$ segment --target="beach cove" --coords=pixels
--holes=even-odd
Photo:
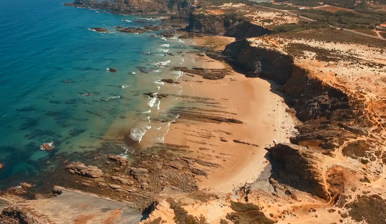
[[[19,76],[26,71],[23,85],[9,75],[1,77],[9,96],[5,109],[2,118],[5,143],[0,148],[0,175],[3,189],[0,193],[0,221],[31,223],[237,223],[336,223],[360,223],[379,224],[386,214],[385,185],[384,122],[382,110],[384,72],[383,39],[364,41],[356,33],[324,26],[322,22],[296,14],[303,12],[296,9],[290,11],[266,7],[271,4],[247,2],[240,4],[205,1],[169,0],[143,2],[76,0],[72,3],[51,5],[47,13],[63,16],[67,8],[73,14],[57,28],[46,32],[29,29],[30,39],[21,34],[20,46],[27,46],[27,55],[11,55],[13,46],[16,53],[25,52],[11,40],[4,48],[5,70]],[[12,33],[12,19],[1,26],[14,39],[18,33]],[[43,62],[46,54],[54,65],[61,65],[60,69]],[[16,11],[9,10],[7,18],[19,17]],[[75,66],[57,62],[64,57]],[[66,39],[51,42],[53,36]],[[363,80],[373,84],[361,87]],[[30,94],[18,95],[17,89]],[[86,58],[77,64],[77,57]],[[67,33],[77,27],[78,32]],[[36,76],[40,82],[31,82]],[[72,45],[62,47],[56,43]]]

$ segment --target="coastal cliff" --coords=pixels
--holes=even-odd
[[[326,200],[338,200],[339,196],[344,193],[344,180],[336,177],[341,175],[341,169],[348,169],[351,165],[344,166],[335,159],[341,152],[342,148],[346,149],[345,145],[357,138],[361,139],[366,137],[372,122],[366,117],[365,106],[361,101],[339,88],[333,86],[311,75],[309,71],[296,64],[294,57],[284,52],[266,45],[259,41],[255,42],[248,40],[241,40],[228,45],[223,53],[237,70],[241,71],[249,77],[262,77],[270,80],[280,85],[278,89],[284,96],[285,101],[295,112],[295,116],[303,123],[296,126],[299,133],[290,139],[292,144],[280,144],[267,149],[272,166],[272,172],[271,177],[279,182],[310,193]],[[370,152],[371,144],[366,140],[363,145],[363,150],[369,153],[362,154],[362,160],[367,161],[372,157],[375,162],[374,151]],[[324,167],[327,162],[329,169]],[[334,183],[335,187],[331,186],[330,182]]]
[[[193,0],[114,0],[110,1],[102,0],[104,1],[92,0],[75,0],[74,3],[68,4],[64,4],[69,6],[84,7],[98,9],[103,9],[111,11],[112,13],[135,14],[141,14],[145,15],[154,14],[163,14],[172,15],[176,17],[183,18],[187,18],[191,10],[191,8],[194,2]]]
[[[186,29],[187,31],[199,33],[204,34],[217,35],[221,35],[231,37],[235,37],[237,40],[252,37],[262,36],[263,35],[273,33],[268,29],[254,24],[248,21],[244,18],[231,14],[225,14],[217,15],[202,13],[197,13],[193,12],[189,18],[189,25]]]
[[[229,144],[241,155],[244,146],[250,151],[259,145],[229,137],[234,133],[219,130],[216,124],[227,122],[229,126],[244,124],[235,118],[219,118],[219,111],[206,109],[196,112],[194,107],[173,109],[180,115],[178,125],[188,124],[192,136],[206,138],[201,141],[193,141],[201,147],[191,147],[184,145],[165,144],[132,155],[134,162],[128,162],[125,158],[109,155],[98,165],[105,168],[103,173],[91,165],[72,163],[65,167],[69,172],[59,184],[77,187],[101,195],[108,195],[115,199],[124,199],[137,203],[132,206],[151,217],[142,223],[159,223],[166,220],[171,222],[211,223],[212,213],[223,223],[264,223],[301,223],[305,221],[312,223],[326,223],[327,216],[331,222],[352,223],[363,221],[376,224],[384,222],[386,203],[384,195],[384,168],[386,156],[382,139],[383,117],[375,119],[364,95],[357,95],[356,89],[338,80],[339,75],[353,72],[350,70],[333,74],[330,69],[343,66],[340,61],[349,60],[351,67],[360,60],[353,55],[338,55],[337,46],[352,52],[352,48],[336,42],[331,51],[320,48],[330,43],[318,42],[313,46],[297,43],[308,33],[304,33],[292,39],[286,36],[282,39],[271,34],[270,30],[233,15],[221,13],[213,14],[191,13],[192,1],[126,1],[104,2],[75,0],[74,6],[106,9],[116,13],[138,13],[145,14],[160,13],[174,14],[182,18],[189,18],[189,25],[186,30],[194,33],[235,37],[236,41],[227,45],[219,58],[224,59],[237,71],[250,78],[260,77],[271,82],[271,91],[281,96],[284,103],[274,100],[267,102],[273,105],[285,104],[289,106],[285,120],[276,121],[280,125],[267,122],[276,133],[287,131],[284,123],[293,115],[299,121],[296,130],[288,142],[278,142],[274,138],[272,144],[262,146],[268,151],[264,160],[254,160],[252,170],[261,168],[265,162],[267,167],[256,180],[241,187],[234,185],[232,202],[228,195],[226,199],[217,192],[200,188],[198,180],[209,179],[214,168],[221,167],[214,158],[225,161],[234,157],[221,148],[221,153],[207,161],[210,151],[215,151],[216,145]],[[221,80],[230,85],[228,91],[238,83],[227,69],[218,69],[175,67],[187,76],[198,78],[190,86],[201,83]],[[216,107],[228,100],[222,90],[221,104],[210,98],[182,96],[196,103],[193,98]],[[199,132],[188,123],[188,119],[193,120],[202,128],[204,122],[216,127],[214,131]],[[196,159],[185,157],[185,153],[196,148],[206,153]],[[275,116],[276,109],[262,112],[253,110],[253,116]],[[200,51],[196,56],[208,63],[209,59]],[[65,183],[64,179],[76,178],[76,183]],[[232,168],[224,165],[224,172],[229,173]],[[241,158],[236,166],[242,166],[245,160]],[[213,77],[202,81],[198,76]],[[310,44],[314,40],[310,38],[303,41]],[[227,112],[239,119],[238,113]],[[241,90],[231,92],[240,92],[250,85],[244,85]],[[90,171],[97,171],[96,175],[90,175]],[[91,158],[87,164],[96,163]],[[354,83],[349,75],[348,83]],[[244,98],[238,101],[252,102]],[[259,107],[263,102],[255,100]],[[378,63],[374,68],[383,68]],[[257,80],[248,79],[248,84]],[[206,116],[210,112],[217,116]],[[93,158],[86,154],[81,157]],[[177,130],[181,135],[183,128]],[[220,132],[223,136],[214,136]],[[176,83],[171,79],[169,84]],[[262,130],[254,126],[254,130]],[[329,69],[325,71],[322,65]],[[303,49],[305,53],[298,53]]]
[[[282,54],[274,50],[269,49],[265,48],[257,48],[251,47],[248,41],[244,39],[233,43],[229,44],[224,51],[223,54],[228,57],[230,63],[238,69],[249,77],[264,77],[272,80],[279,84],[283,85],[287,82],[291,75],[293,68],[293,60],[290,56]]]

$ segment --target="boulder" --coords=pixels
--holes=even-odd
[[[130,176],[131,175],[137,179],[141,178],[142,177],[147,177],[149,172],[147,169],[143,168],[133,168],[135,167],[131,168],[129,172],[130,172]]]
[[[115,190],[121,189],[121,186],[120,185],[112,184],[107,185],[112,189]]]
[[[33,185],[29,183],[23,182],[19,184],[21,185],[20,186],[24,189],[29,189],[33,187]]]
[[[127,165],[128,161],[128,159],[122,156],[118,155],[108,155],[107,158],[116,162],[122,166]]]
[[[66,166],[66,168],[70,173],[77,174],[81,176],[92,178],[97,178],[103,176],[103,171],[97,167],[91,165],[87,166],[84,164],[80,162],[74,162]]]
[[[1,171],[4,167],[4,164],[2,163],[0,163],[0,169]]]

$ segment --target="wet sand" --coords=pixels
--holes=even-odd
[[[203,105],[202,115],[213,114],[242,121],[242,124],[227,122],[208,122],[204,120],[192,120],[181,118],[172,124],[164,142],[169,144],[184,145],[188,146],[193,155],[200,159],[217,164],[220,166],[207,171],[208,176],[199,178],[199,188],[217,192],[231,192],[235,187],[243,185],[247,182],[255,180],[268,164],[264,157],[266,153],[265,147],[273,143],[274,138],[279,142],[288,141],[288,137],[293,129],[293,121],[291,117],[286,111],[286,106],[280,96],[272,92],[272,86],[268,81],[258,78],[248,78],[243,75],[232,70],[226,63],[196,54],[194,67],[206,69],[228,69],[228,74],[221,80],[208,80],[196,75],[192,76],[187,73],[180,79],[183,90],[182,95],[206,98],[218,103],[211,105]],[[196,43],[202,43],[206,41],[196,39]]]

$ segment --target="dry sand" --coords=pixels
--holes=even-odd
[[[236,187],[255,180],[268,163],[265,157],[266,152],[265,147],[273,143],[274,138],[279,142],[288,141],[288,137],[293,129],[294,123],[291,117],[286,111],[286,107],[281,97],[272,91],[271,82],[258,78],[248,78],[232,70],[226,63],[203,56],[196,56],[194,66],[206,69],[227,69],[231,70],[230,74],[219,80],[206,80],[199,76],[190,77],[185,74],[182,79],[183,95],[205,97],[220,103],[220,110],[243,122],[242,124],[224,123],[215,123],[195,121],[178,121],[170,126],[170,130],[166,137],[165,142],[170,144],[185,145],[200,159],[221,165],[209,171],[206,178],[199,178],[199,188],[218,192],[230,192]],[[234,142],[234,140],[240,141],[248,144]]]

